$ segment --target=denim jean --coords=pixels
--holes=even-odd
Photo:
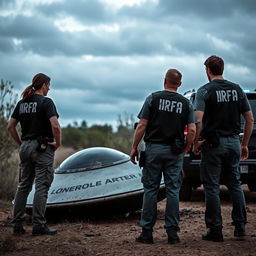
[[[231,136],[227,137],[220,137],[220,144],[216,147],[211,147],[206,141],[202,147],[201,173],[201,180],[204,187],[206,207],[205,217],[206,227],[211,229],[220,230],[222,229],[222,222],[220,198],[219,196],[220,190],[219,186],[220,182],[220,178],[222,178],[230,193],[233,204],[232,215],[233,225],[238,226],[246,223],[246,219],[245,200],[243,191],[241,187],[239,166],[240,156],[241,153],[239,136]]]
[[[166,192],[166,198],[167,198],[165,214],[165,228],[170,229],[179,230],[179,193],[181,182],[181,175],[183,160],[182,154],[173,154],[170,145],[160,144],[147,143],[145,153],[145,165],[142,171],[142,181],[144,189],[143,206],[140,224],[142,228],[152,231],[157,217],[157,197],[160,185],[161,179],[163,174]]]

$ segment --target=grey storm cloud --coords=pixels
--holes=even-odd
[[[108,12],[107,11],[103,4],[96,0],[93,1],[89,0],[78,0],[74,1],[66,0],[64,1],[52,3],[51,5],[42,5],[38,8],[38,12],[43,14],[45,16],[54,16],[58,17],[60,15],[71,15],[76,17],[86,22],[96,24],[94,23],[109,22],[111,19],[112,15]]]
[[[256,11],[256,2],[253,0],[244,1],[236,0],[224,0],[226,1],[218,0],[213,1],[209,0],[203,1],[193,0],[189,1],[183,0],[178,1],[160,0],[159,3],[160,8],[165,12],[172,14],[188,15],[189,14],[193,16],[200,16],[207,20],[210,19],[215,19],[224,18],[231,15],[236,12],[244,13],[253,15]]]
[[[226,64],[225,69],[225,77],[240,84],[246,88],[255,89],[255,81],[256,37],[254,32],[256,25],[256,1],[252,0],[243,1],[239,0],[212,1],[208,0],[138,0],[136,4],[123,4],[118,7],[108,4],[106,0],[79,0],[75,1],[63,0],[35,0],[31,1],[21,0],[0,0],[0,78],[12,81],[19,93],[30,83],[32,78],[36,73],[41,72],[48,74],[52,79],[52,88],[49,96],[55,100],[64,124],[73,120],[85,120],[89,122],[113,122],[119,114],[125,112],[137,114],[146,96],[153,91],[161,90],[163,86],[163,77],[168,68],[177,68],[183,73],[183,84],[179,91],[183,92],[192,88],[197,88],[207,81],[204,71],[203,61],[209,56],[215,54],[224,58]],[[121,4],[123,0],[109,2]]]
[[[161,38],[154,38],[150,36],[141,37],[144,35],[150,35],[151,33],[150,29],[146,27],[140,27],[134,32],[134,28],[129,28],[125,29],[116,35],[108,37],[103,35],[97,35],[88,30],[78,35],[74,35],[71,33],[62,33],[57,28],[52,26],[52,21],[45,17],[39,17],[34,21],[33,17],[16,16],[18,17],[2,18],[0,16],[0,32],[4,39],[12,40],[12,38],[18,38],[23,40],[22,47],[23,51],[32,51],[39,54],[46,55],[57,55],[62,54],[72,56],[78,56],[84,54],[90,54],[98,56],[137,54],[148,54],[159,53],[165,49],[161,45]],[[14,50],[14,46],[8,48],[9,51]],[[1,47],[0,50],[4,51],[7,50]],[[8,43],[11,45],[14,43],[10,42]],[[160,44],[156,44],[158,40]],[[0,42],[5,40],[0,39]]]
[[[148,7],[156,12],[152,17],[159,16],[159,9],[163,9],[165,14],[161,19],[143,20],[143,12],[146,6],[134,7],[134,9],[140,9],[140,15],[134,16],[130,15],[136,21],[134,26],[122,27],[121,31],[110,36],[98,35],[90,31],[84,31],[76,35],[69,33],[62,33],[56,27],[52,26],[52,18],[58,16],[57,13],[68,14],[82,20],[84,16],[92,21],[105,23],[108,15],[106,13],[107,8],[104,8],[102,3],[95,1],[84,1],[80,0],[75,3],[68,1],[58,2],[47,5],[38,6],[38,11],[43,13],[44,16],[38,16],[38,18],[18,16],[14,18],[2,18],[0,24],[0,31],[3,36],[8,37],[15,37],[24,39],[23,46],[24,51],[30,50],[43,55],[65,55],[76,56],[84,54],[90,54],[98,56],[126,55],[130,54],[137,55],[180,54],[181,52],[198,54],[198,52],[205,53],[215,46],[208,44],[204,33],[215,31],[222,39],[229,38],[233,41],[237,40],[238,36],[245,38],[242,42],[247,50],[252,49],[255,42],[254,36],[243,36],[242,28],[252,29],[256,22],[253,20],[251,25],[246,21],[239,23],[241,33],[233,34],[230,31],[230,19],[211,22],[207,19],[203,20],[202,14],[207,13],[208,16],[214,13],[216,17],[225,9],[230,10],[224,14],[228,17],[238,8],[229,1],[225,1],[224,4],[215,4],[211,1],[205,1],[193,8],[198,1],[159,1],[159,8]],[[123,7],[111,20],[112,22],[119,19],[126,21],[129,17],[129,11],[133,7]],[[246,10],[253,6],[242,4],[238,0],[238,6],[242,6],[241,10]],[[200,16],[195,16],[193,21],[186,17],[189,13],[200,14]],[[171,28],[177,23],[181,24],[180,31]],[[226,25],[227,29],[219,32],[216,28],[225,28]],[[203,33],[199,32],[198,23]],[[182,11],[181,17],[176,18]],[[236,21],[238,17],[234,17],[234,23]],[[169,24],[165,24],[164,21],[169,21]],[[203,25],[206,21],[207,26]],[[54,15],[49,18],[50,14]],[[210,4],[207,8],[207,3]]]
[[[15,0],[0,0],[0,7],[4,7],[9,4],[13,3]]]

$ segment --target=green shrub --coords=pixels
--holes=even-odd
[[[0,85],[0,199],[5,200],[12,199],[17,185],[18,162],[17,151],[17,146],[6,130],[7,123],[10,116],[14,108],[17,98],[17,94],[14,93],[13,86],[10,81],[5,81],[1,80]]]

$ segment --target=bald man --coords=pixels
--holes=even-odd
[[[153,227],[156,221],[157,209],[157,197],[161,180],[163,174],[166,190],[166,199],[165,226],[168,237],[168,243],[175,244],[181,242],[177,233],[179,230],[179,193],[181,182],[183,159],[183,155],[192,143],[195,135],[195,125],[193,108],[189,100],[176,92],[181,84],[182,75],[177,69],[171,69],[167,71],[164,80],[164,90],[153,93],[147,97],[143,106],[138,116],[140,120],[135,131],[130,157],[132,162],[136,164],[138,157],[138,152],[137,147],[143,137],[146,144],[145,155],[145,163],[142,172],[142,181],[144,189],[143,208],[140,223],[142,230],[141,234],[136,239],[137,242],[146,243],[153,243]],[[184,137],[184,130],[186,125],[188,128],[188,133],[186,139]]]

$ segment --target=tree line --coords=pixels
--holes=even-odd
[[[131,144],[134,131],[134,119],[133,115],[126,113],[122,115],[118,115],[117,126],[116,131],[113,131],[113,127],[109,124],[101,125],[95,124],[89,127],[88,128],[87,123],[84,119],[79,125],[76,121],[71,124],[67,125],[67,127],[62,128],[62,145],[66,147],[71,147],[77,150],[92,147],[108,147],[116,149],[128,154],[130,153]]]

